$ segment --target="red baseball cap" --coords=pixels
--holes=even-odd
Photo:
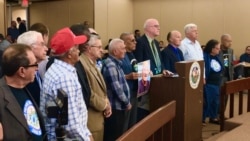
[[[71,28],[63,28],[55,33],[51,40],[50,44],[51,50],[53,54],[58,55],[65,53],[71,49],[74,45],[77,45],[85,43],[87,41],[87,37],[84,35],[75,36],[75,34],[69,29]]]

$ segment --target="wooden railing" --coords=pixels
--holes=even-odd
[[[227,95],[229,98],[229,118],[232,118],[234,115],[234,98],[235,94],[238,94],[239,96],[238,114],[239,115],[241,115],[243,112],[243,92],[247,90],[247,112],[249,112],[250,110],[250,77],[247,78],[241,79],[240,79],[227,82],[225,84],[222,88],[221,91],[221,99],[220,104],[221,102],[220,115],[221,122],[220,125],[220,130],[223,131],[225,130],[225,109],[226,105],[225,104],[225,99]]]
[[[115,141],[118,141],[166,141],[172,141],[172,119],[175,117],[176,113],[176,101],[172,101],[167,104],[161,107],[146,117],[131,128],[120,137]]]

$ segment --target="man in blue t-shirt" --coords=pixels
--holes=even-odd
[[[0,123],[2,124],[3,136],[3,140],[41,141],[47,140],[45,131],[44,124],[40,111],[33,98],[30,94],[26,87],[27,84],[34,81],[36,70],[37,72],[38,66],[37,61],[30,47],[26,45],[22,44],[12,44],[4,51],[2,59],[2,68],[4,76],[0,80]]]

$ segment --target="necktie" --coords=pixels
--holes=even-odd
[[[155,46],[154,41],[153,39],[151,42],[151,47],[153,54],[155,63],[156,63],[157,70],[156,71],[157,74],[161,72],[161,63],[158,52]]]
[[[37,81],[39,85],[40,89],[42,89],[42,80],[39,73],[37,71],[36,74],[35,73]]]

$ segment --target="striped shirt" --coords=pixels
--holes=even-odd
[[[123,71],[121,67],[122,63],[120,60],[118,60],[111,56],[110,56],[105,60],[104,61],[102,71],[103,76],[107,86],[107,89],[108,97],[110,101],[112,108],[116,109],[117,110],[125,110],[130,103],[130,94],[128,85]]]
[[[46,115],[45,106],[48,101],[53,101],[57,96],[57,89],[63,89],[67,93],[68,97],[68,124],[62,127],[66,130],[68,138],[75,138],[81,141],[89,141],[89,135],[92,135],[87,127],[87,111],[80,85],[77,75],[76,70],[73,66],[65,62],[55,59],[54,63],[50,67],[45,74],[43,84],[43,88],[41,92],[40,108],[45,119],[46,127],[47,132],[49,141],[53,141],[56,140],[55,131],[56,123],[56,119],[52,118],[48,118]]]

